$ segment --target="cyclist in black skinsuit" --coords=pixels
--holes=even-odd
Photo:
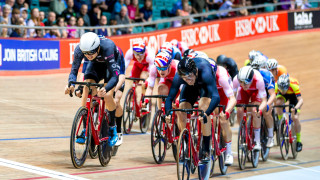
[[[118,58],[121,58],[118,50],[116,46],[112,40],[102,37],[98,37],[98,35],[92,32],[88,32],[81,36],[80,43],[75,49],[74,54],[74,59],[69,77],[69,81],[76,81],[79,68],[82,60],[85,56],[89,61],[84,75],[84,79],[86,82],[99,83],[100,80],[104,79],[104,83],[107,83],[105,87],[101,88],[98,92],[98,96],[104,97],[106,104],[106,108],[110,113],[111,120],[110,121],[110,130],[109,132],[110,138],[108,142],[110,146],[113,146],[116,142],[118,138],[117,133],[115,122],[115,112],[116,106],[113,98],[114,88],[118,82],[118,77],[120,73],[118,62]],[[82,106],[85,106],[86,104],[88,93],[88,88],[84,86],[82,101]],[[65,92],[66,94],[73,93],[74,89],[74,84],[70,87],[66,87]],[[80,137],[75,141],[80,144],[85,142],[84,138]],[[108,79],[107,73],[111,74]]]
[[[228,57],[227,57],[224,55],[219,55],[217,58],[217,65],[219,65],[225,67],[232,78],[233,79],[238,73],[238,68],[236,63],[232,58]]]
[[[214,70],[211,66],[209,62],[205,59],[197,57],[193,59],[189,57],[186,57],[180,61],[178,65],[177,72],[173,80],[173,83],[170,89],[169,94],[166,100],[165,106],[166,116],[167,122],[170,118],[169,110],[173,109],[172,108],[172,102],[175,98],[178,92],[181,85],[183,85],[180,95],[180,101],[179,108],[184,109],[191,109],[193,104],[197,101],[200,95],[199,105],[199,109],[205,110],[205,114],[202,118],[201,116],[199,120],[208,119],[207,116],[210,115],[220,102],[220,99],[216,84],[216,78]],[[203,149],[204,151],[202,159],[205,160],[209,160],[211,128],[211,121],[207,121],[206,123],[202,123],[203,135]],[[178,113],[179,126],[180,130],[184,128],[186,123],[181,121],[186,119],[186,113]]]

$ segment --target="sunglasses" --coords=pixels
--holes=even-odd
[[[245,81],[241,81],[239,80],[240,83],[246,84],[246,85],[251,83],[253,81],[249,79],[245,79]]]
[[[167,67],[157,67],[156,65],[157,70],[160,71],[166,71],[168,69],[168,65]]]
[[[143,52],[139,52],[133,51],[134,55],[139,56],[141,56],[145,54],[144,50]]]

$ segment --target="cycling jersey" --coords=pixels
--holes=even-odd
[[[124,55],[122,49],[121,48],[117,46],[118,52],[119,50],[120,58],[118,58],[118,62],[117,62],[120,67],[120,74],[125,74],[126,68],[124,59]]]
[[[183,55],[184,53],[187,49],[189,49],[188,45],[184,42],[180,41],[182,42],[178,42],[177,47],[178,45],[178,48]]]
[[[172,58],[173,59],[177,60],[181,60],[182,58],[182,56],[181,52],[177,47],[173,46],[173,50],[172,53],[173,54],[169,53],[170,54]],[[161,52],[161,47],[158,51],[158,53]]]
[[[288,91],[287,90],[286,94],[295,94],[297,98],[298,97],[301,96],[300,88],[299,87],[299,83],[297,79],[290,77],[289,76],[290,83]],[[276,84],[275,87],[275,91],[276,95],[278,93],[280,93],[278,88],[278,84]]]
[[[175,75],[179,61],[175,60],[172,60],[171,64],[170,65],[170,71],[166,78],[160,78],[160,80],[161,82],[169,80],[172,82],[173,79]],[[156,66],[153,65],[150,69],[150,71],[149,76],[147,80],[148,84],[148,86],[153,87],[154,87],[155,81],[155,79],[160,77],[160,76],[157,70]]]
[[[221,64],[218,65],[226,66],[226,69],[230,75],[232,79],[238,74],[238,68],[236,62],[231,58],[226,57],[226,58],[223,59],[221,63]]]
[[[176,96],[178,92],[181,85],[183,85],[180,95],[180,102],[188,102],[193,105],[197,100],[199,96],[204,97],[212,98],[208,108],[205,112],[208,115],[212,113],[219,103],[220,99],[216,85],[216,79],[215,74],[208,61],[202,58],[195,58],[194,61],[198,70],[196,80],[194,85],[192,86],[189,85],[176,73],[173,80],[173,83],[170,89],[169,94],[166,100],[165,104],[165,108],[167,115],[172,108],[172,103]]]
[[[273,89],[275,89],[275,81],[273,76],[271,72],[265,69],[260,69],[259,71],[263,78],[265,85],[266,90]]]
[[[287,74],[287,70],[285,66],[281,65],[278,65],[277,68],[277,74],[275,78],[275,81],[277,81],[279,77],[283,74]]]
[[[242,104],[248,104],[250,99],[252,103],[253,102],[261,102],[261,98],[263,98],[267,96],[265,88],[265,86],[262,75],[256,70],[254,70],[254,74],[252,82],[249,88],[250,89],[244,90],[240,85],[239,81],[237,77],[237,75],[233,80],[233,88],[234,92],[237,92],[237,103]]]
[[[206,53],[199,51],[195,51],[191,53],[186,57],[195,58],[197,57],[205,59],[209,59],[208,55]]]
[[[220,104],[226,106],[227,106],[229,100],[228,98],[233,95],[233,86],[232,81],[230,76],[225,68],[221,66],[217,66],[216,77],[217,84],[217,88],[219,93],[220,99]]]
[[[97,83],[103,78],[107,79],[106,74],[108,70],[111,75],[110,78],[105,88],[107,92],[113,88],[117,84],[118,80],[118,75],[120,74],[119,65],[117,64],[118,58],[121,58],[117,49],[113,41],[109,39],[104,37],[100,37],[100,49],[98,54],[96,58],[90,61],[89,62],[87,67],[85,73],[84,79],[88,79],[90,78],[94,79]],[[74,52],[74,60],[72,64],[71,71],[69,75],[69,82],[72,81],[76,81],[79,68],[81,64],[82,59],[85,57],[81,50],[80,49],[79,45],[77,45]],[[100,66],[99,68],[96,66]]]

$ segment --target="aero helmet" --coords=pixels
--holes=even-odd
[[[225,64],[225,61],[224,61],[226,57],[225,55],[219,55],[217,58],[217,63],[218,65],[222,65]]]
[[[164,71],[168,69],[168,67],[170,64],[172,60],[172,59],[171,55],[167,52],[165,51],[161,51],[161,52],[157,54],[155,58],[154,63],[157,69],[157,70]]]
[[[254,74],[254,71],[252,67],[248,66],[245,66],[240,69],[237,77],[239,81],[244,82],[246,84],[250,84],[252,82]]]
[[[184,57],[183,59],[179,61],[177,69],[178,71],[179,76],[182,76],[187,75],[191,73],[192,73],[196,74],[197,70],[197,69],[196,65],[193,59],[188,57]]]
[[[132,47],[134,52],[143,54],[145,52],[146,48],[146,46],[144,42],[142,41],[137,41],[139,42],[134,43]]]
[[[279,90],[282,91],[287,91],[289,88],[290,83],[289,76],[290,75],[285,74],[282,74],[279,78],[277,82]]]
[[[88,33],[83,34],[80,39],[80,43],[79,46],[81,51],[85,54],[92,54],[96,53],[100,45],[100,39],[96,33],[90,32],[86,32]]]
[[[267,64],[267,68],[268,70],[277,69],[278,63],[276,59],[268,59]]]

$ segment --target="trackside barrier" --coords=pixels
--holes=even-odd
[[[142,40],[150,47],[156,51],[164,42],[174,39],[185,42],[191,48],[195,48],[203,46],[213,45],[217,43],[246,38],[249,37],[257,37],[260,35],[271,34],[293,30],[316,28],[320,28],[320,11],[305,11],[301,12],[297,11],[293,12],[282,11],[280,12],[268,13],[249,16],[240,17],[195,24],[178,28],[173,28],[146,33],[110,37],[125,53],[132,45],[136,40]],[[42,70],[49,69],[70,68],[72,63],[74,50],[80,39],[39,40],[9,39],[0,39],[0,71],[13,70]]]

